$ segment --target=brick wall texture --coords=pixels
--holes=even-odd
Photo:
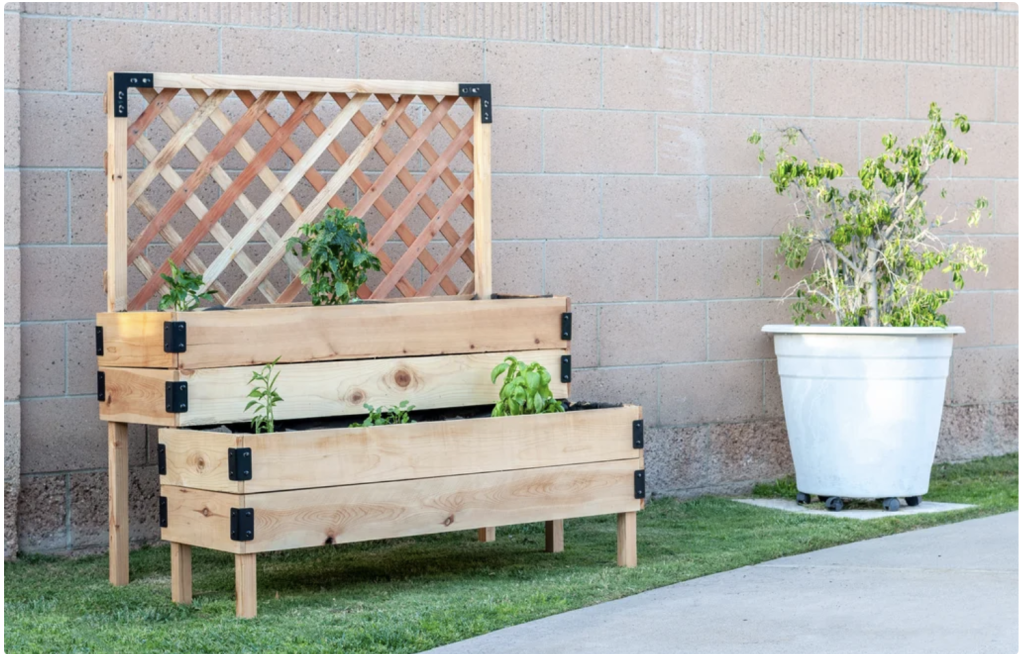
[[[938,171],[950,199],[932,199],[936,211],[958,200],[984,194],[995,212],[971,238],[989,249],[990,274],[972,277],[949,309],[952,321],[967,327],[954,352],[939,451],[941,460],[958,460],[1017,450],[1018,304],[1018,14],[1013,3],[896,4],[538,3],[451,4],[183,3],[6,3],[5,8],[5,207],[5,552],[78,551],[106,544],[106,429],[96,416],[93,314],[103,309],[105,125],[101,102],[106,70],[490,81],[494,91],[494,258],[496,291],[567,294],[574,300],[574,398],[642,403],[648,428],[646,461],[653,490],[684,494],[735,490],[791,472],[777,372],[770,340],[758,332],[763,323],[787,321],[787,308],[778,300],[794,277],[773,281],[775,240],[793,208],[774,195],[747,137],[751,131],[796,123],[818,138],[825,153],[853,170],[889,130],[903,136],[920,128],[931,100],[972,118],[973,130],[959,140],[970,152],[970,165]],[[131,437],[133,541],[156,540],[155,430],[135,427]]]

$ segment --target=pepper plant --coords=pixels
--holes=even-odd
[[[209,299],[213,296],[213,292],[199,292],[203,285],[203,280],[202,276],[177,267],[173,260],[168,260],[172,275],[160,274],[169,287],[169,292],[161,297],[159,304],[159,310],[163,311],[168,310],[189,311],[197,307],[200,301]]]
[[[561,402],[555,399],[549,387],[551,376],[545,367],[536,362],[527,364],[512,356],[507,356],[504,361],[493,369],[491,375],[492,384],[496,382],[498,377],[504,373],[505,377],[499,393],[499,400],[492,411],[492,417],[514,416],[519,415],[563,412],[565,408]]]
[[[789,269],[802,269],[811,257],[816,267],[789,291],[794,298],[793,313],[796,324],[833,319],[838,326],[947,326],[941,307],[952,298],[952,289],[931,290],[922,285],[927,272],[937,269],[949,276],[956,291],[964,287],[964,270],[987,272],[983,249],[968,244],[943,241],[933,230],[948,222],[942,215],[928,217],[924,197],[930,174],[941,160],[967,165],[968,153],[955,145],[948,131],[969,132],[968,117],[956,113],[951,125],[943,121],[939,107],[932,102],[928,115],[929,124],[924,134],[901,144],[892,133],[882,136],[882,153],[864,161],[858,172],[859,181],[847,191],[841,189],[844,166],[819,156],[814,144],[801,129],[793,127],[780,130],[781,142],[769,175],[777,194],[791,194],[796,200],[801,220],[790,224],[780,238],[777,252]],[[988,204],[983,196],[972,204],[965,222],[974,228]],[[786,150],[805,140],[817,159],[811,164]],[[759,147],[759,161],[765,161],[765,146],[761,134],[754,132],[747,140]]]
[[[409,412],[415,409],[415,406],[404,400],[396,406],[376,408],[367,403],[362,406],[368,410],[368,416],[362,423],[352,423],[349,427],[364,427],[390,425],[416,423],[409,417]]]
[[[380,261],[375,255],[367,250],[367,233],[365,225],[361,219],[348,215],[347,210],[331,208],[325,211],[323,218],[319,221],[302,225],[299,230],[305,240],[298,237],[290,237],[288,244],[302,256],[308,258],[308,264],[301,274],[301,281],[307,287],[314,305],[331,305],[344,304],[356,301],[358,288],[367,281],[367,270],[380,270]]]
[[[274,361],[266,365],[259,371],[254,371],[248,384],[258,383],[259,385],[251,390],[247,397],[254,398],[245,406],[245,411],[253,410],[254,415],[250,422],[255,435],[262,432],[274,433],[274,406],[283,401],[276,389],[276,382],[280,372],[274,373],[274,368],[281,357],[277,357]]]

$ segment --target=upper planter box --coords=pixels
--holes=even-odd
[[[421,410],[494,403],[499,389],[490,382],[490,371],[508,354],[539,362],[552,372],[552,390],[556,398],[567,398],[571,379],[569,302],[565,297],[479,300],[435,301],[431,299],[321,307],[289,306],[222,311],[105,313],[97,315],[98,393],[101,420],[169,426],[185,426],[247,421],[252,416],[245,413],[251,372],[279,357],[279,391],[284,399],[274,412],[279,419],[365,414],[364,404],[387,406],[407,399]]]

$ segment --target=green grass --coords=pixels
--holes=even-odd
[[[1016,454],[964,464],[936,466],[928,500],[977,504],[976,508],[945,514],[891,517],[872,521],[843,520],[751,507],[713,496],[685,502],[667,498],[652,500],[638,518],[640,567],[628,570],[615,567],[615,516],[567,521],[565,553],[557,555],[544,554],[542,524],[500,528],[497,542],[481,545],[470,532],[260,555],[259,562],[259,618],[249,621],[234,619],[232,556],[201,549],[193,550],[195,602],[184,608],[170,603],[168,547],[159,545],[131,553],[131,584],[125,588],[109,587],[105,555],[71,559],[28,555],[5,566],[5,635],[7,652],[415,652],[508,626],[704,575],[829,546],[1018,509],[1018,459]],[[756,495],[792,497],[795,489],[791,479],[757,487]]]

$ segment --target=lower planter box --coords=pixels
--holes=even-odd
[[[628,566],[636,564],[635,517],[644,504],[643,426],[640,406],[577,408],[564,413],[498,418],[457,419],[368,428],[316,429],[257,435],[161,428],[159,435],[162,538],[172,543],[172,593],[176,602],[191,601],[190,546],[201,546],[236,554],[236,607],[239,617],[255,616],[255,554],[261,552],[544,521],[548,529],[547,549],[561,550],[561,519],[614,513],[619,515],[618,564]]]

